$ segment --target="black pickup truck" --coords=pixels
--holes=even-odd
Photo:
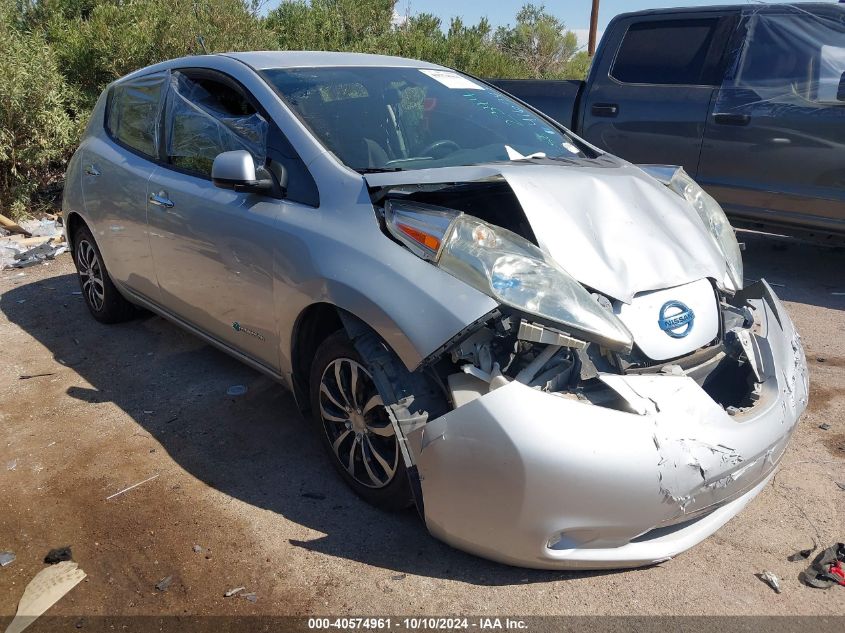
[[[550,116],[595,145],[634,163],[681,165],[722,204],[735,225],[806,236],[841,244],[845,236],[845,3],[806,3],[791,5],[745,5],[644,11],[619,15],[608,25],[586,81],[496,80],[492,83]]]

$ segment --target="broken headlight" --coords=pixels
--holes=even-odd
[[[740,249],[733,229],[719,203],[702,189],[682,168],[678,168],[673,175],[668,185],[671,189],[683,197],[694,207],[725,258],[730,278],[735,290],[740,290],[743,286],[743,264]]]
[[[388,200],[385,206],[385,218],[389,231],[418,255],[433,262],[442,269],[504,304],[564,326],[568,333],[616,350],[630,351],[633,341],[630,332],[614,315],[598,304],[587,290],[528,240],[512,232],[459,212],[432,206]],[[444,228],[444,212],[453,215]]]

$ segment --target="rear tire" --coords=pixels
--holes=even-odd
[[[378,393],[369,371],[343,329],[329,336],[317,349],[310,373],[309,389],[313,422],[331,462],[337,472],[353,491],[370,504],[384,509],[395,510],[407,508],[413,503],[413,499],[407,473],[393,425]]]
[[[135,306],[123,297],[113,283],[106,268],[100,251],[90,229],[83,225],[76,230],[73,239],[73,258],[77,271],[81,290],[89,310],[93,317],[100,322],[109,324],[122,322],[132,319],[137,313]]]

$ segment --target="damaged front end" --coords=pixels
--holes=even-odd
[[[461,549],[505,563],[538,568],[592,568],[637,566],[666,560],[703,540],[736,514],[767,484],[806,405],[808,389],[806,363],[798,335],[783,307],[765,280],[741,290],[741,264],[714,269],[698,279],[695,265],[684,270],[678,284],[614,294],[569,276],[524,228],[516,235],[520,216],[510,216],[510,231],[472,216],[442,214],[441,207],[405,198],[394,207],[389,197],[380,201],[385,231],[423,257],[500,301],[500,308],[467,327],[428,356],[414,372],[398,370],[385,360],[383,346],[362,344],[367,337],[347,323],[360,352],[369,363],[400,440],[420,509],[432,534]]]

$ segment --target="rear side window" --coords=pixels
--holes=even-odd
[[[716,64],[712,61],[711,49],[720,18],[703,18],[698,19],[646,22],[635,23],[629,27],[623,39],[610,73],[613,78],[625,83],[675,85],[715,85],[719,81],[715,76]]]
[[[112,86],[106,120],[106,127],[112,138],[146,156],[154,160],[158,158],[159,129],[164,98],[169,72],[146,75]]]

